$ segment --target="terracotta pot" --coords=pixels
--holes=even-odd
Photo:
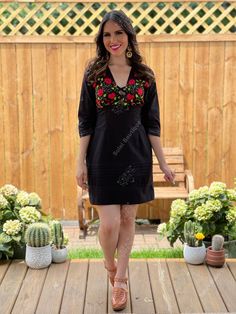
[[[206,257],[206,263],[211,266],[218,267],[222,267],[224,265],[225,261],[225,249],[219,250],[221,251],[216,251],[212,250],[212,246],[210,246],[207,248]]]

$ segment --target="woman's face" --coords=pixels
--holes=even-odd
[[[110,20],[105,23],[105,24],[103,28],[103,42],[105,47],[110,54],[114,56],[121,56],[125,53],[128,46],[128,36],[122,28],[116,23]]]

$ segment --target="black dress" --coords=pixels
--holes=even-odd
[[[121,204],[138,204],[147,202],[154,199],[153,179],[152,170],[152,148],[147,134],[160,136],[159,104],[155,81],[150,84],[146,81],[138,77],[133,68],[131,68],[127,84],[123,89],[117,85],[108,66],[105,72],[97,78],[96,82],[92,84],[88,83],[85,75],[83,80],[78,113],[79,123],[79,133],[80,137],[91,135],[87,151],[86,160],[88,172],[88,191],[91,204],[96,205]]]

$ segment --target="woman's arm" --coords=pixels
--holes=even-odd
[[[174,170],[171,170],[167,164],[165,159],[161,144],[160,138],[161,137],[149,134],[148,135],[149,139],[155,154],[159,162],[160,168],[165,175],[164,177],[166,180],[167,181],[172,182],[174,185],[175,183],[174,178],[175,180],[175,174]]]

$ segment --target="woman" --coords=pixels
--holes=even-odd
[[[174,182],[175,174],[166,164],[160,141],[160,131],[159,108],[155,79],[153,72],[149,67],[143,64],[138,48],[135,32],[128,17],[121,11],[114,10],[106,14],[101,23],[96,40],[97,52],[96,56],[89,64],[85,72],[82,86],[78,116],[79,120],[80,150],[78,161],[77,179],[78,185],[84,189],[88,189],[91,204],[97,206],[100,222],[98,237],[105,256],[104,264],[109,276],[112,287],[112,306],[114,310],[120,310],[126,307],[128,290],[126,273],[134,237],[136,212],[139,204],[154,200],[152,169],[152,147],[158,159],[160,167],[164,174],[166,181]],[[113,259],[117,248],[117,262]]]

